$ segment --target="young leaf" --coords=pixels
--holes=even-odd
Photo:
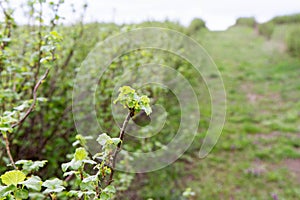
[[[108,200],[112,199],[114,195],[116,192],[115,187],[111,185],[108,186],[104,189],[103,190],[100,196],[100,199],[103,200]]]
[[[52,180],[46,180],[42,185],[42,186],[47,188],[43,193],[47,194],[50,193],[55,193],[63,191],[66,188],[61,185],[63,185],[63,181],[58,179],[59,178],[56,178]]]
[[[16,189],[16,186],[12,185],[8,186],[0,186],[0,197],[4,197],[8,195]]]
[[[16,185],[23,181],[24,181],[26,177],[24,173],[22,171],[16,170],[11,170],[13,171],[9,171],[4,174],[0,177],[3,183],[8,186],[11,185],[13,185],[18,186]]]
[[[113,144],[117,146],[121,141],[121,139],[119,138],[113,138],[111,139],[113,143]]]
[[[29,173],[35,171],[37,171],[47,163],[47,160],[39,161],[24,160],[20,160],[15,163],[17,165],[22,165],[22,169],[25,173]]]
[[[68,171],[70,172],[66,172],[62,175],[65,177],[78,173],[75,171]]]
[[[68,196],[72,197],[75,196],[81,198],[83,194],[83,192],[81,191],[72,190],[68,192]]]
[[[96,175],[91,175],[93,176],[89,176],[85,178],[84,178],[82,182],[85,183],[98,181],[98,176]]]
[[[90,159],[86,159],[82,161],[84,162],[83,163],[94,165],[95,165],[98,163]]]
[[[3,132],[10,132],[10,133],[14,130],[12,128],[4,127],[0,127],[0,131]]]
[[[80,147],[81,148],[77,148],[75,152],[75,155],[74,156],[75,160],[80,161],[81,161],[87,158],[88,157],[88,153],[87,152],[84,148]]]
[[[28,190],[24,189],[17,189],[14,194],[15,194],[16,199],[28,199]]]
[[[64,163],[60,166],[62,167],[62,171],[65,172],[69,169],[67,168],[71,168],[75,170],[79,169],[80,165],[81,167],[82,161],[78,160],[77,162],[75,159],[72,159],[71,161],[67,163]]]
[[[107,141],[111,139],[110,136],[109,137],[106,133],[102,133],[104,134],[99,135],[97,139],[97,141],[100,145],[104,146],[105,145]]]
[[[100,200],[110,200],[110,195],[105,192],[102,192],[100,196]]]
[[[81,198],[83,194],[84,195],[88,195],[88,196],[92,195],[96,195],[96,192],[92,191],[84,191],[86,192],[80,191],[72,190],[68,192],[68,196],[75,196]]]
[[[31,177],[25,181],[19,183],[25,186],[29,189],[32,189],[36,191],[40,191],[41,189],[42,183],[43,183],[41,179],[39,179],[41,178],[37,176],[33,176]]]
[[[150,105],[150,99],[146,96],[145,95],[139,96],[135,91],[135,90],[128,86],[124,86],[120,88],[119,91],[120,92],[117,98],[114,102],[115,103],[120,102],[125,108],[132,109],[137,112],[139,112],[143,109],[148,116],[152,111]]]
[[[104,192],[112,194],[115,194],[116,192],[116,190],[114,186],[110,185],[106,187],[103,191]]]

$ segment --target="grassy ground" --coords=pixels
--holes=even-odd
[[[235,27],[225,32],[206,34],[203,44],[221,68],[228,96],[228,115],[223,134],[215,150],[208,158],[198,162],[194,162],[190,175],[198,173],[190,183],[198,195],[197,199],[273,199],[276,195],[280,199],[297,199],[300,195],[299,182],[300,154],[300,137],[299,116],[300,82],[298,78],[300,74],[300,61],[285,55],[283,41],[278,39],[269,41],[256,35],[252,29]],[[216,188],[212,192],[211,188]]]
[[[227,31],[221,32],[204,32],[192,36],[203,45],[219,67],[223,77],[228,97],[228,105],[227,120],[221,137],[214,150],[207,158],[199,160],[198,152],[193,149],[199,149],[199,140],[191,147],[192,151],[174,164],[164,169],[164,173],[160,171],[138,176],[138,184],[131,189],[139,191],[136,198],[171,199],[178,199],[181,192],[187,187],[191,187],[196,194],[195,199],[298,199],[300,195],[300,89],[300,59],[293,58],[286,54],[283,39],[279,35],[284,35],[282,27],[278,27],[272,40],[268,40],[258,35],[252,29],[245,27],[233,27]],[[140,184],[147,187],[139,188]],[[174,190],[181,187],[182,191]],[[143,176],[148,178],[143,180]]]

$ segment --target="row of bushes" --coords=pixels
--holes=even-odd
[[[259,29],[262,31],[262,35],[264,35],[264,33],[268,32],[267,36],[271,35],[270,34],[274,29],[275,25],[290,24],[300,23],[300,14],[292,14],[294,15],[290,15],[280,16],[276,17],[265,23],[261,24],[260,25],[261,28]],[[267,29],[268,29],[268,31],[264,30]]]
[[[267,39],[271,39],[273,33],[275,28],[275,23],[272,21],[268,21],[270,22],[266,22],[258,25],[258,30],[259,34],[267,38]]]
[[[267,38],[268,39],[270,39],[273,33],[275,27],[275,23],[271,20],[271,21],[259,24],[254,17],[241,17],[237,19],[235,25],[233,26],[241,26],[253,28],[258,30],[259,34]]]
[[[287,49],[290,54],[294,56],[300,56],[300,27],[298,27],[293,29],[287,34],[286,41]]]
[[[236,21],[236,24],[234,25],[243,26],[252,27],[254,28],[257,24],[257,23],[254,17],[240,17],[242,18],[238,18]]]
[[[268,39],[271,39],[276,26],[276,25],[291,24],[295,24],[295,29],[287,30],[286,36],[284,39],[289,53],[294,56],[300,56],[300,28],[296,24],[300,24],[300,14],[294,14],[292,15],[284,16],[280,16],[276,17],[269,21],[261,24],[257,23],[254,17],[242,17],[237,19],[235,25],[236,26],[244,26],[253,28],[257,28],[259,34],[263,36]]]
[[[300,14],[292,14],[294,15],[280,16],[276,17],[269,21],[264,23],[260,24],[257,23],[254,17],[242,17],[237,19],[235,25],[236,26],[244,26],[251,27],[255,28],[258,24],[258,29],[259,33],[269,39],[270,39],[274,31],[274,29],[276,25],[285,24],[300,23]]]
[[[291,15],[279,16],[272,19],[272,21],[276,24],[285,24],[296,23],[300,23],[300,14],[295,14]]]
[[[289,30],[286,36],[286,41],[287,49],[290,54],[294,56],[300,56],[300,26],[299,28],[300,20],[300,14],[293,14],[295,15],[275,17],[273,20],[275,24],[299,24],[293,28],[294,29]]]
[[[199,18],[196,18],[192,20],[188,27],[185,27],[180,24],[180,23],[167,20],[163,22],[155,21],[151,21],[143,22],[139,24],[139,27],[157,27],[166,28],[178,31],[184,33],[188,35],[192,35],[203,29],[207,29],[205,21]]]
[[[192,21],[187,29],[187,34],[190,35],[197,32],[202,29],[206,29],[206,25],[205,21],[201,20],[203,19],[196,18],[193,20]]]

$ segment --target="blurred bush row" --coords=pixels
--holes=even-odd
[[[293,56],[299,56],[300,54],[300,14],[292,14],[294,15],[280,16],[276,17],[266,22],[262,23],[260,23],[256,22],[255,18],[251,17],[242,17],[237,19],[235,25],[236,26],[245,26],[253,28],[261,35],[268,39],[272,39],[272,37],[274,33],[276,27],[281,26],[292,26],[291,28],[286,28],[284,27],[283,30],[285,32],[283,40],[286,45],[287,51]]]

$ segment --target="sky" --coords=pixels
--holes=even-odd
[[[300,13],[300,0],[109,0],[65,0],[65,4],[61,9],[61,14],[66,18],[65,22],[71,22],[74,20],[78,19],[79,13],[74,16],[69,5],[73,3],[78,10],[85,1],[88,3],[87,14],[85,17],[85,22],[97,21],[102,22],[131,23],[139,22],[149,20],[157,20],[162,21],[166,19],[177,21],[186,26],[195,18],[201,18],[205,21],[208,28],[212,30],[224,30],[235,23],[235,20],[239,17],[255,17],[257,21],[264,22],[276,16],[296,13]],[[20,12],[16,12],[17,21],[21,23],[24,18]],[[16,8],[20,2],[24,2],[26,0],[11,0]]]

